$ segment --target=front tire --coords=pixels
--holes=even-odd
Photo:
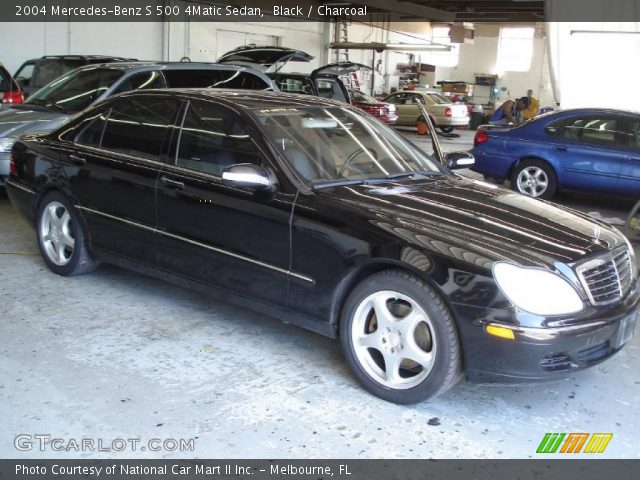
[[[441,298],[431,287],[412,275],[399,271],[384,271],[369,277],[355,288],[346,301],[342,314],[340,326],[340,339],[347,362],[356,377],[368,391],[382,399],[399,404],[412,404],[426,400],[446,391],[458,381],[461,375],[461,354],[457,331],[452,316]]]
[[[557,181],[555,173],[553,169],[550,165],[543,161],[534,159],[524,160],[514,168],[511,178],[511,185],[512,189],[520,193],[531,197],[543,199],[550,199],[555,193],[557,189]]]
[[[58,191],[52,191],[44,196],[39,206],[36,219],[36,233],[38,246],[45,262],[50,270],[59,275],[67,276],[87,273],[95,269],[97,265],[90,255],[86,248],[84,234],[78,216],[67,197]]]

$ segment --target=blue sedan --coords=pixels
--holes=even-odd
[[[554,112],[540,116],[519,126],[508,128],[488,128],[480,127],[476,134],[472,151],[476,161],[472,169],[489,177],[510,180],[513,189],[525,195],[546,199],[551,198],[558,189],[628,196],[640,198],[640,114],[631,112],[605,109],[575,109]]]

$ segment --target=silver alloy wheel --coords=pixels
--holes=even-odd
[[[51,201],[44,209],[41,216],[39,228],[40,241],[47,256],[50,261],[59,266],[63,266],[69,263],[73,254],[75,244],[75,240],[73,236],[71,215],[65,206],[61,203],[56,201]]]
[[[517,186],[519,192],[533,197],[538,197],[543,194],[547,190],[549,182],[546,172],[540,168],[535,166],[530,166],[524,168],[518,175],[516,180]]]
[[[351,339],[358,362],[370,377],[377,382],[392,389],[407,389],[419,385],[431,372],[436,357],[437,347],[433,326],[428,315],[412,298],[395,291],[378,291],[365,298],[358,306],[354,314],[351,330]]]

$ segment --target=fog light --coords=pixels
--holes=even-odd
[[[494,325],[488,325],[486,328],[486,332],[491,335],[512,340],[515,340],[515,335],[512,329],[507,328]]]

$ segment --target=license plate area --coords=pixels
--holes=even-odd
[[[619,349],[632,338],[635,333],[636,326],[637,324],[638,310],[634,310],[632,313],[622,318],[619,322],[616,334],[612,342],[612,347],[615,349]]]

